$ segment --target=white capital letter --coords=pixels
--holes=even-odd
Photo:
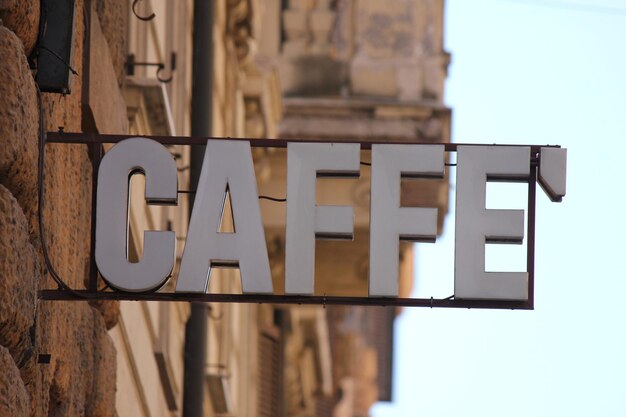
[[[136,172],[144,172],[146,179],[145,197],[148,204],[177,204],[177,173],[174,159],[165,147],[155,141],[143,138],[132,138],[120,142],[105,154],[100,164],[98,175],[95,259],[99,270],[106,281],[113,287],[123,291],[142,292],[157,289],[164,283],[171,273],[175,260],[175,234],[171,231],[144,231],[144,244],[142,261],[135,263],[129,262],[127,258],[128,230],[128,196],[130,176]]]
[[[421,177],[442,178],[444,171],[444,146],[418,145],[372,145],[371,201],[370,206],[370,250],[369,295],[394,297],[398,295],[398,262],[399,240],[435,242],[437,230],[437,208],[400,207],[401,178]]]
[[[485,243],[510,243],[521,244],[524,237],[524,210],[489,210],[485,209],[486,195],[486,180],[505,180],[513,181],[528,178],[530,170],[530,148],[526,147],[459,146],[457,150],[455,273],[455,298],[482,299],[528,300],[528,272],[485,272]]]
[[[359,177],[359,144],[315,143],[293,143],[288,144],[288,158],[286,239],[286,254],[285,293],[290,294],[302,294],[309,295],[314,293],[314,268],[315,238],[342,239],[353,239],[354,216],[353,208],[349,206],[316,206],[316,176]]]
[[[207,291],[211,267],[227,266],[240,268],[243,293],[272,293],[273,290],[263,226],[258,199],[258,192],[249,142],[218,140],[210,140],[207,145],[191,218],[176,288],[176,292],[196,292],[203,293]],[[227,189],[230,191],[235,233],[219,233]]]

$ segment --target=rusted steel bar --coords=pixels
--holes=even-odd
[[[300,140],[288,139],[247,138],[223,137],[197,137],[175,136],[157,136],[135,135],[126,134],[122,135],[106,135],[90,133],[47,132],[47,143],[71,143],[75,144],[110,143],[116,143],[129,138],[138,136],[151,139],[165,145],[204,145],[210,140],[220,140],[249,141],[253,147],[263,147],[286,148],[289,142],[329,143],[327,142],[340,143],[360,143],[362,149],[371,149],[371,145],[376,144],[419,144],[416,142],[410,142],[388,141],[384,140],[376,141],[372,140],[364,141],[343,140],[337,139],[332,141],[319,139],[304,139]],[[452,143],[432,143],[418,143],[426,145],[441,145],[445,146],[445,150],[455,152],[458,146],[529,146],[532,153],[539,153],[541,147],[554,147],[559,148],[559,145],[507,145],[467,143],[468,144]]]
[[[531,307],[534,307],[534,296],[535,244],[536,210],[536,203],[537,167],[532,166],[530,171],[530,175],[528,185],[527,212],[528,210],[527,241],[527,256],[528,286],[528,301]]]
[[[98,177],[97,173],[99,168],[100,162],[104,153],[102,144],[97,143],[93,143],[89,145],[88,144],[92,167],[92,179],[91,212],[90,227],[91,231],[90,254],[89,276],[88,279],[87,287],[92,293],[98,290],[98,271],[94,256],[95,250],[96,211],[97,195],[97,187]]]
[[[318,305],[349,305],[372,306],[390,306],[442,308],[509,309],[532,310],[532,305],[526,301],[488,300],[463,300],[450,298],[446,299],[367,297],[345,296],[317,296],[295,295],[243,294],[209,294],[165,292],[145,293],[134,293],[107,291],[93,292],[81,290],[74,293],[62,290],[41,290],[38,297],[42,300],[53,300],[74,301],[97,300],[144,301],[163,301],[229,303],[295,304]]]

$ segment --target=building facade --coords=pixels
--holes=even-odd
[[[191,311],[187,303],[125,302],[67,302],[38,300],[37,290],[61,287],[85,288],[90,266],[92,179],[91,151],[86,145],[42,144],[43,132],[52,131],[146,135],[190,135],[193,62],[193,1],[148,0],[0,1],[0,251],[0,416],[108,416],[182,417],[185,370],[185,327]],[[215,0],[207,51],[212,57],[212,135],[219,137],[413,141],[442,143],[450,140],[450,111],[443,103],[443,85],[449,57],[443,49],[443,0],[288,0]],[[204,416],[365,416],[374,401],[391,399],[393,322],[398,312],[391,308],[277,306],[246,304],[210,304],[208,308],[204,392]],[[349,242],[318,241],[316,249],[316,294],[366,296],[368,264],[369,169],[364,167],[359,180],[319,181],[318,202],[355,206],[355,241]],[[178,260],[181,256],[188,225],[189,195],[181,195],[177,207],[147,206],[143,194],[144,177],[135,174],[130,180],[128,260],[141,259],[144,230],[175,230]],[[285,204],[261,201],[275,292],[284,292]],[[286,159],[284,152],[256,148],[253,153],[260,194],[282,197],[285,193]],[[447,208],[447,180],[403,182],[402,205],[439,207],[439,228]],[[240,293],[239,271],[224,269],[211,276],[209,292]],[[399,264],[400,296],[408,296],[412,284],[412,245],[402,244]],[[185,146],[170,146],[178,168],[179,189],[190,188],[190,148]],[[43,87],[43,77],[61,67],[70,82],[61,93]],[[47,32],[61,33],[57,21],[69,28],[68,58],[45,36]],[[222,225],[224,233],[233,230],[228,215]],[[60,18],[54,13],[64,7],[72,12]],[[173,289],[177,270],[163,291]]]

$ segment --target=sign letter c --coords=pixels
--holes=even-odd
[[[177,204],[177,173],[174,159],[164,146],[153,140],[138,137],[125,140],[117,144],[105,154],[100,164],[98,176],[95,260],[101,274],[111,286],[122,291],[141,292],[155,290],[163,285],[173,270],[175,259],[175,233],[171,231],[144,231],[144,247],[141,261],[134,263],[129,261],[127,256],[128,236],[128,198],[130,177],[135,173],[140,172],[145,173],[146,185],[145,195],[147,204]]]

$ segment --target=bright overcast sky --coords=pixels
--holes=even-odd
[[[626,416],[626,246],[622,240],[626,232],[626,199],[622,195],[626,173],[626,157],[620,153],[626,146],[626,0],[446,0],[446,48],[453,54],[447,85],[446,103],[453,108],[453,142],[558,144],[568,148],[568,193],[563,203],[551,203],[538,187],[535,311],[497,311],[426,309],[406,309],[397,320],[396,337],[394,403],[375,406],[375,417],[485,417]],[[416,292],[419,296],[445,297],[452,294],[453,246],[453,205],[446,221],[447,233],[434,244],[418,244]],[[523,188],[494,188],[491,197],[493,207],[520,208],[525,204]],[[509,265],[514,269],[521,263],[514,248],[493,254],[494,266]]]

